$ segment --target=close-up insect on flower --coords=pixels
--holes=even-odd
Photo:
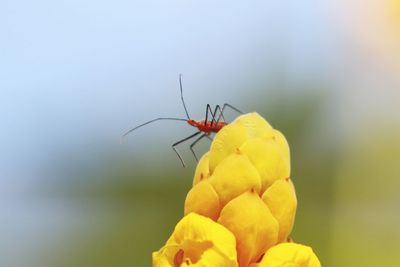
[[[309,247],[305,258],[296,256],[299,252],[285,251],[277,253],[275,248],[285,245],[304,247],[293,242],[288,243],[294,223],[297,204],[297,200],[294,186],[290,178],[290,167],[289,148],[284,136],[256,113],[251,113],[240,116],[228,126],[220,130],[214,140],[209,151],[201,158],[193,180],[193,187],[187,194],[184,210],[184,216],[177,225],[174,233],[163,247],[158,251],[153,253],[153,267],[168,267],[197,265],[202,266],[232,266],[271,265],[263,262],[276,261],[275,266],[298,266],[321,267],[317,257]],[[208,238],[217,232],[211,229],[212,224],[221,229],[217,231],[230,233],[234,238],[235,251],[226,254],[220,253],[216,254],[211,252],[219,241]],[[197,221],[205,221],[197,225]],[[276,256],[279,260],[271,260]],[[210,227],[203,225],[211,223]]]
[[[5,0],[0,3],[0,149],[0,267],[320,267],[375,266],[398,267],[400,246],[400,219],[398,210],[400,181],[397,168],[400,161],[400,0],[254,1],[195,1],[191,0],[149,1],[49,1]]]

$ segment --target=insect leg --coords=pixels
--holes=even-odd
[[[212,112],[211,107],[208,103],[206,107],[206,112],[205,119],[204,123],[207,124],[208,119],[208,115],[210,112],[211,117],[214,118],[214,114]],[[211,121],[212,123],[212,120]]]
[[[177,142],[172,145],[172,148],[175,152],[179,158],[183,166],[184,168],[185,166],[184,162],[183,160],[177,149],[175,147],[179,144],[188,140],[196,136],[202,132],[199,131],[195,133]]]
[[[237,112],[241,114],[242,114],[244,113],[235,107],[227,103],[224,103],[223,107],[222,108],[222,112],[224,111],[226,107],[228,107]]]
[[[192,152],[197,162],[198,160],[198,159],[193,149],[193,148],[202,138],[207,137],[210,139],[211,138],[207,135],[209,134],[203,134],[198,138],[190,145],[190,149]]]
[[[187,119],[190,119],[190,117],[187,110],[184,99],[183,94],[182,78],[182,74],[179,74],[179,81],[180,87],[181,99],[185,112],[187,116]]]
[[[123,135],[121,138],[125,137],[127,135],[137,129],[146,125],[154,122],[160,120],[174,120],[183,121],[187,121],[186,119],[176,118],[158,118],[151,120],[141,124],[131,129],[125,133]]]
[[[233,110],[241,114],[243,114],[243,112],[231,105],[227,103],[223,103],[225,104],[223,106],[219,117],[218,120],[219,121],[222,116],[223,118],[223,113],[226,107],[228,107]]]
[[[220,106],[218,105],[216,105],[214,112],[214,117],[218,116],[217,115],[217,111],[219,111],[219,115],[217,120],[215,121],[218,122],[219,122],[222,116],[223,121],[226,121],[223,115],[223,111],[222,111]]]

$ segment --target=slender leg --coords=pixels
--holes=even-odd
[[[222,117],[223,121],[226,121],[223,115],[223,110],[220,109],[222,108],[218,105],[216,105],[214,112],[214,119],[217,115],[217,111],[219,111],[219,115],[217,120],[214,121],[219,122]]]
[[[217,112],[216,114],[217,110],[217,109],[221,110],[219,106],[220,105],[217,105],[214,111],[215,112],[212,112],[211,107],[209,104],[207,104],[206,117],[205,123],[207,123],[208,113],[209,112],[212,118],[210,121],[211,122],[211,126],[212,124],[217,122],[216,118]]]
[[[201,131],[197,132],[177,142],[172,145],[172,148],[175,152],[179,158],[183,166],[184,168],[185,166],[184,162],[183,160],[177,149],[174,147],[181,143],[186,141],[196,136],[202,132],[199,132]]]
[[[241,114],[243,114],[243,112],[238,109],[227,103],[226,102],[223,106],[219,117],[218,120],[218,122],[223,115],[223,113],[226,107],[228,107],[237,112]]]
[[[187,110],[184,100],[183,93],[182,78],[182,74],[179,74],[179,82],[180,86],[181,98],[182,103],[188,120],[190,119],[190,117]]]
[[[212,112],[211,107],[209,104],[207,104],[206,109],[205,121],[203,122],[206,124],[208,120],[208,114],[209,112],[212,117],[214,117],[214,116]]]
[[[211,112],[211,116],[212,114],[212,113],[211,109],[210,104],[207,104],[206,109],[206,117],[204,121],[204,123],[207,123],[208,117],[208,112]]]
[[[198,138],[190,145],[190,149],[192,152],[196,160],[197,162],[198,160],[198,159],[193,149],[193,148],[202,138],[206,137],[211,138],[207,135],[209,134],[203,134]]]
[[[222,110],[222,113],[226,107],[228,107],[237,112],[241,114],[242,114],[244,113],[235,107],[227,103],[224,103]]]

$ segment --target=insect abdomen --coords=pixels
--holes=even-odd
[[[212,133],[212,132],[216,133],[220,130],[226,125],[228,125],[224,122],[209,122],[205,123],[204,121],[200,121],[197,126],[197,128],[201,131],[205,133]]]

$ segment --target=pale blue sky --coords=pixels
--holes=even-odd
[[[44,165],[52,153],[60,153],[64,150],[78,150],[90,143],[109,142],[127,128],[139,122],[161,115],[178,116],[183,113],[179,100],[177,81],[178,73],[184,73],[185,96],[192,114],[196,118],[203,117],[205,103],[216,104],[226,102],[235,103],[247,110],[252,110],[251,101],[266,93],[252,88],[253,81],[266,81],[276,73],[283,73],[286,79],[294,84],[323,78],[329,70],[330,64],[329,52],[332,29],[324,15],[324,6],[315,5],[319,1],[306,1],[296,5],[289,1],[254,1],[250,2],[228,1],[140,1],[2,1],[0,5],[0,60],[1,119],[5,130],[0,133],[0,142],[7,153],[0,158],[7,168],[18,169],[36,166],[41,160]]]

